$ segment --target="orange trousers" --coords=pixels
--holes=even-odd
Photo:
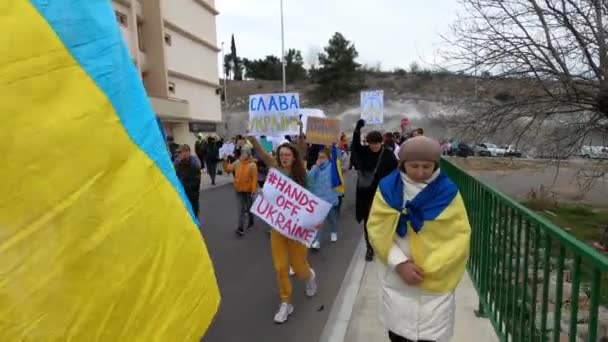
[[[308,248],[299,242],[288,238],[280,234],[276,230],[272,229],[271,234],[271,249],[273,262],[276,274],[280,298],[282,302],[291,303],[292,285],[289,276],[289,268],[290,264],[298,278],[304,280],[309,279],[312,274],[307,258]]]

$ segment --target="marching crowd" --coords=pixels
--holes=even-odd
[[[197,215],[201,173],[205,168],[214,184],[218,168],[234,177],[233,183],[238,205],[236,234],[241,237],[254,226],[254,217],[250,210],[256,194],[262,188],[269,169],[273,167],[332,206],[324,222],[317,227],[318,232],[310,248],[317,250],[321,247],[321,235],[328,234],[332,243],[338,240],[339,214],[344,192],[343,173],[350,169],[357,171],[355,220],[363,225],[367,251],[365,257],[367,261],[378,260],[385,270],[382,280],[380,319],[388,332],[391,341],[447,341],[451,337],[454,323],[454,291],[464,272],[469,246],[470,229],[465,209],[457,188],[439,168],[440,157],[445,151],[438,141],[425,137],[423,129],[417,129],[407,134],[370,131],[363,137],[364,120],[358,120],[350,142],[343,132],[339,142],[331,146],[308,144],[301,128],[298,137],[288,137],[277,147],[265,137],[258,138],[238,136],[231,140],[235,147],[232,155],[219,155],[223,140],[214,137],[198,138],[193,156],[189,145],[178,145],[168,136],[168,148],[174,161],[176,172]],[[315,296],[317,288],[317,278],[308,261],[308,247],[269,228],[271,253],[278,285],[280,305],[273,321],[283,324],[293,312],[291,282],[289,277],[291,272],[306,283],[306,296]]]

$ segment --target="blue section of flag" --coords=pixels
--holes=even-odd
[[[458,193],[458,188],[444,173],[440,173],[437,178],[429,184],[412,199],[407,201],[404,208],[404,203],[403,183],[399,169],[395,169],[392,173],[387,176],[380,181],[379,188],[384,199],[389,206],[401,213],[398,225],[397,224],[396,231],[399,236],[404,237],[407,233],[407,222],[411,224],[413,230],[417,233],[423,228],[424,222],[436,219],[452,202]]]
[[[156,165],[175,188],[194,221],[198,223],[184,190],[174,170],[152,108],[147,98],[139,95],[146,93],[115,18],[115,14],[108,0],[31,0],[34,6],[47,21],[74,58],[109,99],[123,126],[132,140]]]

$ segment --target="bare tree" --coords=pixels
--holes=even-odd
[[[445,38],[456,48],[445,54],[452,67],[470,75],[485,71],[495,76],[490,80],[482,80],[489,87],[494,83],[497,89],[502,86],[503,96],[494,98],[478,97],[469,108],[471,114],[459,122],[465,126],[474,125],[481,134],[489,135],[504,132],[508,127],[513,133],[512,139],[519,139],[527,134],[536,137],[541,134],[547,139],[561,140],[560,146],[576,148],[585,136],[591,133],[608,134],[608,0],[461,0],[466,14],[453,25],[453,38]]]

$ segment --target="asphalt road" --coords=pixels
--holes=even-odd
[[[343,204],[338,226],[339,232],[339,240],[336,244],[328,241],[329,237],[325,235],[320,252],[309,252],[309,262],[316,272],[319,288],[318,295],[311,299],[306,297],[304,291],[304,283],[292,276],[294,288],[292,299],[295,309],[288,322],[279,326],[272,320],[280,303],[270,251],[270,237],[264,230],[262,222],[256,219],[256,225],[252,232],[241,238],[237,238],[235,231],[237,225],[235,193],[231,184],[203,192],[201,196],[201,219],[203,226],[203,233],[214,264],[222,298],[220,309],[202,342],[234,342],[238,341],[267,342],[307,342],[318,341],[357,245],[362,235],[362,226],[356,223],[354,216],[354,184],[352,176],[347,176],[347,195]]]

